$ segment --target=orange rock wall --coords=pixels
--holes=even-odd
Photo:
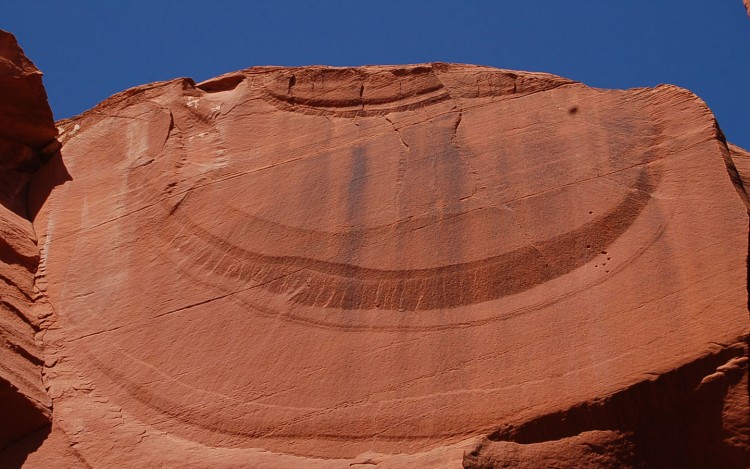
[[[181,79],[122,92],[76,119],[61,122],[62,164],[43,167],[32,186],[30,207],[40,207],[34,224],[43,247],[40,286],[56,309],[45,352],[57,359],[48,376],[60,433],[74,437],[79,456],[93,466],[117,465],[122,455],[106,450],[112,443],[143,464],[265,464],[269,467],[341,466],[370,460],[385,465],[513,466],[512,452],[529,461],[580,459],[573,449],[583,441],[603,449],[585,453],[596,464],[612,461],[665,465],[720,460],[727,465],[744,463],[742,386],[747,360],[747,214],[726,170],[730,152],[708,108],[695,95],[673,86],[623,91],[596,90],[555,76],[446,64],[403,67],[251,69],[198,84]],[[167,455],[158,449],[176,438],[180,449]],[[712,428],[712,438],[698,438],[704,428]]]
[[[15,412],[0,429],[0,459],[19,467],[392,467],[747,467],[750,461],[748,391],[748,183],[750,154],[726,142],[707,105],[689,91],[670,85],[632,90],[601,90],[548,74],[439,63],[406,66],[253,68],[199,83],[183,78],[125,90],[75,118],[52,124],[38,74],[9,36],[0,36],[5,68],[21,78],[0,79],[0,94],[16,83],[29,111],[0,104],[12,132],[0,133],[0,203],[0,339],[0,412]]]
[[[37,298],[34,281],[39,259],[36,237],[26,206],[26,198],[30,173],[44,158],[43,153],[56,149],[54,138],[57,132],[41,81],[41,74],[27,59],[11,34],[0,30],[0,416],[0,449],[41,428],[49,426],[51,415],[51,401],[42,383],[42,353],[36,336],[40,329],[40,319],[34,305]]]

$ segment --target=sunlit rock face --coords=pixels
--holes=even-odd
[[[743,468],[748,456],[747,341],[747,210],[742,200],[745,151],[728,147],[709,109],[694,94],[673,86],[621,91],[601,90],[552,75],[435,62],[414,66],[253,68],[196,84],[188,78],[152,84],[121,92],[78,117],[59,122],[62,153],[36,172],[26,200],[41,254],[36,286],[54,309],[45,326],[46,382],[54,405],[52,433],[26,461],[30,468],[60,458],[82,466],[311,467],[546,467],[616,467],[716,463]]]

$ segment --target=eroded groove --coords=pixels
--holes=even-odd
[[[280,95],[269,93],[263,96],[263,100],[282,110],[305,114],[345,118],[382,116],[392,113],[413,110],[451,100],[450,95],[446,92],[441,92],[427,97],[416,102],[409,102],[402,104],[395,104],[391,106],[386,106],[390,101],[371,103],[358,99],[332,102],[315,100],[301,100],[297,97]],[[379,105],[384,107],[371,109],[363,106],[378,106]],[[427,92],[419,94],[427,94]]]
[[[591,261],[627,230],[650,201],[650,193],[658,184],[661,174],[644,166],[633,190],[610,212],[570,232],[552,239],[481,260],[426,269],[398,270],[384,270],[294,256],[272,256],[260,254],[229,243],[183,218],[180,223],[189,226],[191,235],[210,245],[220,248],[221,256],[211,262],[211,251],[206,251],[191,262],[196,266],[214,262],[213,272],[244,281],[264,283],[264,289],[275,294],[292,294],[291,301],[307,306],[348,310],[379,309],[416,311],[455,307],[486,301],[521,292],[565,274]],[[306,288],[300,291],[285,287],[290,274],[293,281],[306,284]],[[195,241],[185,238],[176,248],[184,250]],[[268,281],[274,278],[284,278],[284,281]]]
[[[246,78],[244,74],[237,74],[233,75],[225,76],[209,80],[196,84],[195,87],[209,93],[211,93],[234,90],[239,84],[243,82]]]
[[[0,263],[12,265],[18,265],[22,267],[32,274],[35,272],[39,261],[39,255],[27,256],[20,253],[11,246],[6,239],[0,237]]]

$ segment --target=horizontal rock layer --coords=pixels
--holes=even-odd
[[[36,335],[40,328],[39,310],[34,306],[38,296],[34,286],[39,257],[39,251],[26,203],[30,169],[39,166],[56,147],[54,138],[57,133],[41,80],[41,74],[25,56],[12,35],[0,30],[0,416],[0,452],[7,446],[41,428],[49,426],[51,416],[51,401],[43,385],[41,368],[43,361],[41,347]]]

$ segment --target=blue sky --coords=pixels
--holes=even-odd
[[[434,61],[473,63],[512,69],[550,72],[603,88],[626,88],[671,83],[693,90],[711,106],[729,140],[750,149],[750,22],[740,0],[530,0],[526,1],[418,0],[218,1],[162,0],[101,1],[5,0],[0,13],[0,27],[14,33],[29,56],[45,74],[45,83],[56,118],[68,117],[86,110],[117,91],[148,82],[186,76],[199,80],[255,65],[348,65],[414,63]]]

